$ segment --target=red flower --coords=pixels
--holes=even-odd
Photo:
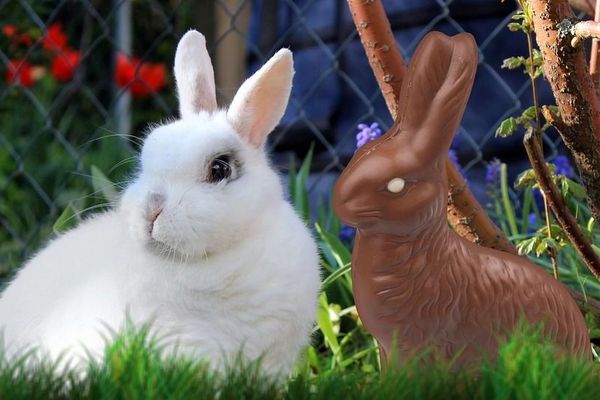
[[[125,55],[120,52],[117,56],[114,78],[119,87],[128,87],[134,97],[144,97],[152,93],[158,92],[165,86],[167,73],[165,64],[140,62],[140,60],[135,58],[130,59]]]
[[[33,44],[33,40],[32,40],[30,35],[29,34],[25,32],[26,33],[21,33],[19,36],[19,43],[20,43],[26,46],[30,46]]]
[[[3,24],[2,30],[3,34],[7,37],[11,38],[12,37],[16,34],[17,30],[17,29],[14,25],[8,24],[4,25]]]
[[[29,87],[33,86],[34,81],[32,67],[28,61],[24,60],[10,60],[7,67],[6,76],[7,82],[10,84],[19,84],[25,87]]]
[[[62,23],[58,22],[54,23],[48,27],[46,35],[42,39],[43,48],[47,50],[54,51],[65,50],[67,43],[67,37],[63,31]]]
[[[51,70],[53,76],[58,80],[63,82],[68,81],[72,79],[75,72],[80,63],[80,52],[75,50],[67,49],[60,53],[55,56],[52,61]]]
[[[122,53],[117,53],[116,66],[114,77],[115,81],[119,87],[125,87],[134,79],[135,75],[135,66],[133,61],[127,58],[127,56]],[[140,61],[135,61],[136,64]]]

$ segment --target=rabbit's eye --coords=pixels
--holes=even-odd
[[[209,174],[208,181],[212,183],[217,183],[226,179],[230,178],[232,173],[232,169],[230,163],[230,156],[226,155],[222,155],[218,157],[211,161],[209,168]]]
[[[388,182],[387,186],[387,190],[392,193],[397,193],[401,192],[404,188],[405,187],[405,183],[404,179],[400,178],[393,178]]]

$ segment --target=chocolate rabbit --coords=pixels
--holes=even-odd
[[[403,358],[426,348],[433,348],[441,357],[454,358],[458,366],[471,365],[486,356],[493,358],[499,341],[512,331],[521,319],[533,323],[544,323],[543,334],[566,352],[590,358],[591,350],[587,327],[578,308],[565,287],[544,270],[524,258],[475,245],[459,236],[446,225],[447,185],[445,162],[450,145],[462,117],[472,86],[477,65],[477,48],[472,36],[465,33],[450,37],[433,31],[425,37],[415,53],[402,87],[398,120],[386,134],[360,148],[342,174],[334,189],[333,206],[340,219],[357,228],[352,270],[354,294],[358,311],[367,330],[377,338],[384,358],[392,352]]]

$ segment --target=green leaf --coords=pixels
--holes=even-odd
[[[310,167],[311,167],[314,148],[314,144],[312,144],[293,182],[294,186],[292,201],[299,215],[307,222],[310,220],[310,211],[309,196],[307,187],[307,183],[310,172]]]
[[[338,237],[322,229],[322,227],[316,222],[315,228],[318,235],[330,249],[335,259],[338,268],[343,268],[350,264],[352,259],[351,253]]]
[[[569,195],[575,198],[575,199],[582,200],[586,198],[587,194],[586,190],[584,186],[572,180],[562,176],[561,183],[561,189],[563,192],[563,196]]]
[[[516,57],[510,57],[503,60],[503,65],[502,63],[501,68],[513,70],[512,69],[520,68],[519,67],[525,64],[526,60],[524,57],[520,56]]]
[[[533,188],[537,184],[537,180],[534,173],[533,169],[529,169],[522,172],[517,178],[514,184],[514,187],[519,190],[529,188]]]
[[[296,179],[297,179],[297,171],[295,163],[295,159],[292,155],[290,158],[289,170],[288,174],[289,184],[288,182],[289,193],[290,199],[295,200]]]
[[[347,273],[351,270],[351,265],[347,265],[343,267],[336,270],[330,275],[325,279],[323,280],[322,285],[321,285],[323,289],[325,289],[334,282],[342,276]]]
[[[595,219],[592,217],[590,217],[587,223],[587,228],[588,232],[592,233],[594,229],[596,224],[595,223]]]
[[[59,234],[64,232],[75,226],[78,221],[78,216],[77,212],[70,202],[55,222],[53,226],[53,230],[55,234]]]
[[[112,203],[118,201],[118,194],[112,181],[109,180],[102,172],[99,168],[92,164],[91,168],[91,173],[92,185],[95,193],[101,193],[106,200]]]
[[[537,246],[539,238],[536,236],[529,239],[524,240],[518,243],[517,246],[518,253],[521,255],[527,255],[533,252],[534,248]]]
[[[548,248],[548,242],[545,240],[540,240],[535,248],[535,252],[538,257],[542,254],[546,252]]]
[[[501,123],[499,127],[496,131],[496,136],[505,137],[507,137],[513,134],[516,130],[518,126],[518,123],[515,117],[510,117],[501,122]]]
[[[522,118],[531,120],[535,119],[536,115],[536,107],[534,106],[530,106],[522,112],[521,116]]]
[[[332,322],[329,310],[329,305],[326,293],[322,291],[320,298],[319,307],[317,311],[317,324],[322,333],[334,354],[338,353],[340,349],[340,346],[335,333],[333,321]]]
[[[521,20],[525,19],[525,16],[522,10],[518,10],[511,18],[513,20]]]
[[[524,29],[521,23],[516,22],[512,22],[507,24],[508,29],[513,32],[522,31],[524,31]]]

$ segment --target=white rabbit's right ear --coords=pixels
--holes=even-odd
[[[241,136],[254,146],[259,147],[263,145],[269,133],[276,127],[283,115],[287,106],[292,86],[292,79],[294,74],[293,59],[291,51],[287,49],[281,49],[274,55],[256,72],[242,84],[235,96],[227,112],[227,119]]]
[[[174,70],[180,106],[180,113],[182,118],[197,114],[202,111],[214,112],[217,108],[214,73],[210,57],[207,50],[205,38],[200,32],[193,30],[189,30],[181,39],[178,44],[175,55]]]

